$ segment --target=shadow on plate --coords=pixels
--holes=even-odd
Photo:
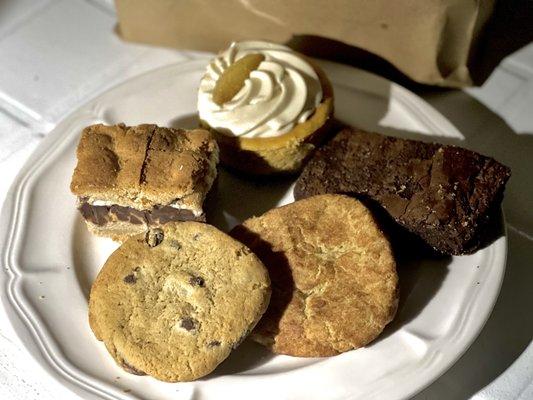
[[[533,280],[533,271],[530,266],[533,258],[533,247],[530,239],[511,228],[508,235],[509,251],[505,278],[496,304],[485,326],[473,344],[459,360],[456,364],[430,386],[415,396],[412,400],[441,399],[446,392],[446,398],[453,399],[467,399],[477,397],[478,392],[493,382],[510,367],[512,371],[512,365],[530,344],[533,336],[533,320],[530,316],[533,302],[533,292],[530,285]],[[518,377],[524,372],[517,370],[514,375],[510,372],[506,372],[508,377]],[[510,388],[509,396],[518,393],[518,387],[514,386]],[[515,384],[528,383],[516,379]],[[513,381],[508,380],[506,384]]]
[[[492,157],[508,166],[512,169],[512,176],[507,185],[505,195],[504,208],[508,224],[531,236],[530,228],[533,224],[531,209],[529,205],[533,203],[533,187],[530,183],[531,155],[533,151],[533,135],[518,135],[499,117],[470,95],[462,91],[425,88],[422,92],[420,86],[414,85],[409,88],[416,91],[451,122],[461,133],[462,137],[450,137],[428,136],[422,133],[382,125],[383,118],[387,115],[389,104],[365,99],[369,106],[361,105],[366,116],[361,117],[363,123],[353,125],[388,135],[409,139],[435,142],[456,145],[473,150]],[[393,333],[418,315],[439,289],[448,271],[447,266],[451,261],[451,257],[437,258],[431,256],[418,259],[400,256],[398,262],[398,272],[400,280],[400,302],[397,317],[384,331],[375,343]],[[456,380],[462,380],[467,369],[477,376],[470,381],[488,383],[508,366],[514,357],[506,357],[507,363],[492,363],[490,369],[492,373],[485,376],[479,374],[479,364],[488,364],[480,358],[481,354],[479,351],[466,353],[466,367],[462,368],[460,373],[453,373],[454,369],[444,376],[452,376]],[[533,322],[525,323],[514,311],[509,311],[507,319],[516,325],[523,324],[526,331],[518,335],[521,339],[515,342],[510,352],[515,356],[527,346],[533,334]],[[482,247],[486,247],[504,234],[503,227],[495,221],[488,238]],[[480,384],[466,389],[467,385],[462,388],[468,394],[462,394],[456,398],[467,398],[484,386]],[[420,398],[437,396],[438,390],[431,392],[428,388]],[[531,279],[524,268],[521,268],[523,282]],[[442,386],[449,386],[446,380],[442,380]],[[493,331],[487,334],[493,336],[499,334]],[[514,340],[508,335],[502,335],[508,337],[509,342]],[[380,89],[390,91],[390,86]],[[344,114],[349,115],[349,109],[345,109]],[[502,342],[500,349],[507,347]],[[508,287],[505,282],[502,291]],[[526,296],[531,304],[531,296]],[[501,322],[505,319],[500,315]],[[467,356],[474,353],[472,357]]]
[[[107,238],[97,237],[90,233],[81,215],[79,215],[74,220],[72,240],[70,244],[72,253],[72,261],[80,291],[88,302],[90,291],[92,284],[101,268],[111,253],[116,250],[119,244]]]
[[[531,185],[531,175],[533,147],[533,132],[516,133],[507,125],[505,121],[467,93],[459,91],[426,91],[422,96],[446,117],[461,131],[465,139],[460,145],[491,156],[510,167],[513,173],[507,185],[503,205],[509,234],[508,241],[509,246],[506,273],[499,297],[490,318],[474,343],[456,364],[432,385],[413,398],[419,400],[430,398],[441,398],[443,393],[447,393],[447,398],[470,398],[492,382],[507,369],[528,346],[533,336],[533,319],[524,317],[530,314],[530,306],[533,302],[533,293],[528,282],[533,281],[533,271],[530,267],[533,251],[531,244],[533,221],[533,185]],[[459,385],[455,382],[465,382]]]
[[[524,317],[530,313],[529,305],[533,303],[533,293],[527,285],[533,278],[533,271],[529,266],[533,253],[531,241],[533,222],[533,186],[531,180],[533,145],[533,132],[516,132],[501,118],[465,91],[426,87],[400,79],[400,83],[419,95],[442,114],[459,130],[463,137],[429,137],[423,134],[379,125],[389,110],[385,102],[372,102],[371,96],[361,104],[363,116],[357,116],[363,121],[357,126],[385,134],[410,139],[430,141],[461,146],[492,157],[511,168],[512,174],[506,188],[503,204],[508,230],[509,254],[504,282],[493,312],[477,340],[456,364],[432,385],[412,399],[419,400],[430,398],[470,398],[503,373],[529,345],[533,336],[533,319]],[[429,268],[422,268],[419,260],[406,260],[398,263],[401,289],[400,305],[397,317],[386,329],[378,341],[395,331],[418,314],[439,288],[438,281],[445,279],[447,259],[431,261]],[[423,284],[425,280],[432,282],[425,293],[417,292],[413,300],[413,290]],[[503,234],[501,227],[491,239],[486,246]],[[379,68],[366,68],[378,74],[388,75]],[[339,108],[349,115],[350,108],[341,104]],[[414,308],[409,304],[413,301],[418,304]],[[431,279],[423,274],[435,275]],[[511,9],[509,5],[501,6]]]
[[[169,122],[168,126],[172,128],[195,129],[199,127],[199,122],[198,113],[188,114],[177,117],[173,119]]]
[[[273,359],[276,355],[265,347],[249,339],[247,339],[236,349],[229,356],[221,365],[217,367],[215,371],[208,376],[208,378],[212,378],[224,375],[231,375],[244,372],[260,366]]]
[[[451,262],[451,256],[443,257],[427,258],[415,257],[399,260],[397,266],[397,271],[399,279],[400,292],[400,296],[397,314],[392,322],[386,326],[380,336],[369,345],[371,346],[376,344],[393,334],[418,316],[439,290],[448,272],[448,266]]]
[[[403,326],[418,316],[439,290],[448,272],[448,266],[453,258],[446,256],[441,256],[419,247],[419,243],[412,243],[407,247],[404,240],[398,240],[399,235],[391,237],[398,261],[398,272],[400,281],[401,293],[398,313],[395,319],[385,330],[376,342],[395,332]],[[371,118],[367,118],[363,128],[394,136],[411,139],[440,142],[446,144],[453,144],[479,151],[510,165],[520,163],[520,161],[504,160],[505,147],[498,138],[496,145],[488,146],[486,142],[487,137],[472,136],[472,128],[457,124],[463,137],[429,137],[425,134],[389,127],[380,126],[381,121],[388,111],[388,106],[387,102],[381,102],[381,107],[372,107]],[[266,204],[252,206],[252,210],[243,210],[241,199],[247,199],[248,195],[239,196],[239,200],[235,202],[228,208],[233,210],[234,214],[242,218],[246,218],[266,211],[275,200],[280,198],[290,183],[279,186],[279,192]],[[227,186],[237,189],[233,193],[241,193],[241,189],[248,190],[257,183],[246,181],[225,172],[228,180],[237,180]],[[522,146],[521,150],[517,148],[518,153],[531,151],[531,138],[515,138],[518,147]],[[501,225],[493,231],[490,240],[484,245],[487,246],[504,233]],[[462,92],[446,92],[457,101],[457,96],[470,97]],[[249,365],[260,365],[262,358],[257,359],[257,363],[251,361],[255,356],[249,355]],[[260,198],[265,195],[262,187],[257,193]],[[507,134],[516,135],[507,127]],[[462,102],[458,102],[454,107],[460,106]],[[445,93],[438,90],[438,94]]]
[[[212,224],[222,230],[227,231],[247,218],[260,215],[269,210],[279,205],[280,201],[286,194],[295,177],[278,177],[274,176],[264,177],[254,177],[246,176],[219,166],[219,172],[217,186],[213,188],[206,203],[207,220]],[[169,126],[175,128],[193,129],[199,126],[198,113],[182,115],[170,121]]]
[[[207,208],[207,218],[209,222],[225,232],[246,219],[254,216],[258,216],[269,210],[278,206],[283,199],[287,199],[287,202],[292,202],[292,193],[286,197],[290,187],[293,184],[294,178],[288,177],[282,177],[254,179],[237,175],[223,168],[219,168],[218,183],[218,189],[214,193]]]
[[[293,297],[295,285],[288,261],[284,253],[273,250],[271,244],[263,240],[255,233],[242,226],[238,226],[232,232],[232,236],[251,248],[268,269],[272,285],[272,294],[268,308],[255,328],[257,334],[268,338],[275,335],[279,332],[279,322]],[[269,350],[248,340],[245,344],[238,347],[215,373],[222,374],[242,372],[263,364],[275,356]]]
[[[494,157],[512,168],[513,174],[506,193],[506,211],[510,224],[525,232],[531,224],[531,210],[533,186],[528,183],[533,151],[533,137],[528,135],[517,135],[498,117],[470,96],[461,91],[438,91],[424,93],[424,97],[459,129],[464,138],[437,137],[395,128],[379,126],[390,105],[386,102],[369,102],[367,107],[357,110],[367,118],[362,128],[400,137],[459,145]],[[533,295],[526,285],[530,281],[531,273],[524,260],[533,257],[530,241],[515,232],[511,237],[511,253],[507,277],[494,312],[477,342],[454,367],[432,387],[449,386],[448,381],[467,379],[471,381],[468,388],[464,387],[457,398],[467,398],[503,372],[528,344],[533,333],[533,321],[524,317],[529,311],[526,305],[531,304]],[[277,205],[287,194],[294,179],[280,179],[269,182],[252,180],[237,176],[221,168],[219,177],[221,190],[216,194],[217,207],[211,221],[225,232],[246,218],[261,214]],[[400,302],[397,317],[385,330],[379,340],[395,332],[418,315],[439,290],[446,276],[451,258],[417,258],[399,255],[398,268],[401,291]],[[258,367],[272,358],[273,354],[261,346],[246,340],[211,376],[236,373]],[[76,271],[82,292],[87,298],[91,280],[85,269],[90,266],[83,264],[88,258],[84,251],[90,251],[92,247],[86,246],[89,234],[78,220],[73,241],[80,244],[73,252]],[[170,127],[196,128],[198,122],[196,113],[171,120]],[[430,387],[419,398],[432,397],[433,391]],[[499,363],[491,363],[486,360],[501,358]],[[486,343],[492,344],[488,355]],[[356,112],[344,106],[345,112]]]
[[[91,242],[92,237],[86,227],[84,222],[79,215],[74,221],[73,234],[71,246],[72,246],[73,264],[80,290],[88,302],[91,287],[93,279],[90,274],[94,266],[87,261],[92,259],[93,245]]]
[[[377,202],[365,197],[356,196],[372,213],[376,222],[391,244],[397,267],[399,281],[400,295],[397,313],[393,321],[387,325],[382,333],[372,344],[377,343],[395,332],[418,316],[439,290],[448,272],[448,266],[452,261],[452,257],[440,254],[415,235],[396,223],[393,219]],[[500,227],[500,236],[502,231]]]
[[[393,126],[396,122],[391,122],[391,117],[395,119],[401,110],[396,109],[397,103],[391,104],[391,85],[390,81],[376,79],[372,84],[372,90],[356,88],[346,85],[334,83],[336,96],[335,111],[340,123],[398,138],[438,143],[448,145],[455,145],[476,151],[491,157],[511,167],[514,177],[516,164],[521,163],[520,171],[525,171],[524,164],[529,164],[530,157],[525,154],[533,154],[533,137],[516,139],[516,134],[511,131],[514,140],[518,145],[512,149],[519,155],[514,161],[504,155],[506,147],[504,141],[499,139],[497,144],[488,144],[494,135],[489,134],[485,136],[471,134],[479,126],[469,126],[457,125],[447,112],[443,112],[442,108],[452,107],[458,107],[460,112],[469,108],[473,108],[470,112],[474,115],[479,115],[479,109],[484,107],[463,92],[438,89],[426,89],[425,93],[432,95],[431,99],[436,98],[440,100],[436,108],[457,127],[460,135],[454,131],[442,136],[429,134],[400,128]],[[503,234],[503,230],[495,232],[491,230],[490,238],[484,242],[481,248],[488,246]],[[395,97],[402,107],[412,108],[409,104],[403,104],[401,97]],[[506,125],[502,131],[507,134],[510,130]],[[526,190],[533,193],[533,186],[529,185]],[[418,115],[423,122],[425,115]],[[513,185],[513,177],[508,185]],[[431,129],[430,125],[422,130]],[[472,107],[472,101],[478,104]],[[533,200],[533,196],[528,195],[529,199]],[[435,106],[434,102],[430,101],[431,105]],[[499,216],[499,210],[494,214]],[[508,187],[506,195],[510,192]],[[411,112],[417,112],[414,108]]]

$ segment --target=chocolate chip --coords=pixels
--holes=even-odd
[[[197,321],[192,318],[188,317],[181,319],[181,324],[180,326],[184,329],[188,331],[192,331],[192,330],[196,329],[196,325]]]
[[[152,229],[147,232],[146,236],[146,240],[147,244],[151,247],[155,247],[157,246],[163,241],[164,237],[163,231],[160,229]]]
[[[146,375],[146,373],[134,367],[128,363],[124,360],[123,359],[121,365],[124,370],[132,374],[141,376],[142,375]]]
[[[249,333],[248,329],[247,331],[244,332],[238,340],[238,341],[233,344],[232,348],[235,349],[245,340]]]
[[[252,252],[246,247],[241,247],[243,248],[238,249],[236,253],[238,258],[239,257],[248,255]]]
[[[319,298],[315,300],[313,305],[318,308],[322,308],[322,307],[326,306],[327,302],[322,299]]]
[[[135,284],[137,280],[137,279],[134,274],[129,274],[123,278],[123,281],[127,284]]]
[[[178,241],[174,240],[170,241],[170,246],[176,249],[176,250],[180,250],[182,246],[181,245]]]
[[[196,276],[192,276],[189,281],[190,284],[194,286],[204,287],[205,285],[205,281],[202,277]]]
[[[201,236],[201,234],[200,233],[196,233],[193,237],[193,241],[194,239],[195,241],[199,239]]]
[[[211,341],[208,345],[209,348],[216,347],[220,346],[221,345],[220,341],[216,340],[212,340],[214,341]]]

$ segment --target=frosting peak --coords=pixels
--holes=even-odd
[[[198,107],[200,119],[208,123],[212,128],[241,137],[267,137],[278,136],[288,132],[298,123],[305,122],[312,114],[321,101],[323,96],[321,84],[317,74],[311,65],[291,49],[285,46],[261,41],[234,42],[229,48],[221,53],[209,64],[206,74],[201,80],[198,97]],[[248,54],[262,54],[265,58],[244,82],[243,86],[232,99],[220,105],[213,102],[213,91],[218,80],[229,66]]]

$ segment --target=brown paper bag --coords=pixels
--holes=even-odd
[[[443,86],[458,87],[472,84],[472,78],[468,68],[469,62],[475,53],[475,46],[481,30],[492,12],[494,0],[298,0],[116,0],[120,34],[128,40],[179,48],[218,51],[225,48],[233,41],[252,39],[261,39],[284,43],[297,44],[311,55],[326,55],[337,48],[349,51],[351,46],[365,50],[378,56],[394,65],[398,70],[417,82]],[[330,39],[337,42],[313,40],[313,36]],[[338,42],[343,46],[337,47],[329,45]]]

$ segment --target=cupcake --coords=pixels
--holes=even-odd
[[[333,91],[329,81],[322,70],[302,55],[283,45],[260,41],[234,42],[228,49],[222,52],[208,65],[206,73],[200,83],[198,98],[199,119],[202,126],[212,131],[220,147],[222,164],[248,174],[261,175],[298,172],[316,145],[323,141],[327,133],[333,110]]]

